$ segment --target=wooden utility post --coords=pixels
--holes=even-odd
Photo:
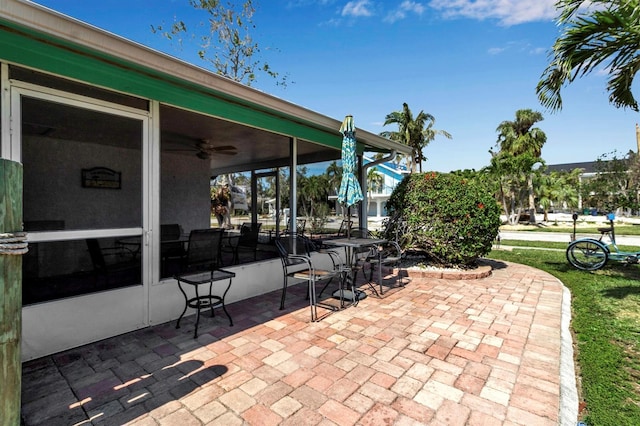
[[[23,170],[21,164],[0,158],[0,425],[20,425],[21,397],[21,320],[22,298],[22,256],[26,251],[26,236],[22,231],[22,194]]]

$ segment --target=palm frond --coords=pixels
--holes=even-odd
[[[601,68],[609,69],[610,78],[607,85],[610,102],[617,107],[629,107],[638,112],[638,105],[631,92],[633,78],[638,69],[637,64],[637,57],[640,50],[640,13],[639,0],[593,0],[589,2],[578,0],[560,0],[556,5],[562,12],[557,22],[565,28],[554,44],[550,63],[544,71],[536,88],[536,93],[542,105],[552,110],[558,110],[562,108],[561,88],[576,79]]]

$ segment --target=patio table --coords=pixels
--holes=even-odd
[[[216,269],[210,271],[177,275],[173,278],[177,280],[179,288],[185,299],[185,307],[176,324],[176,328],[180,328],[180,322],[189,307],[196,309],[196,320],[195,325],[194,338],[197,338],[200,313],[202,309],[210,308],[212,317],[214,316],[214,307],[221,307],[228,318],[231,326],[233,326],[233,321],[226,309],[225,304],[225,297],[231,286],[232,278],[236,276],[236,273],[220,269]],[[213,294],[213,282],[228,280],[228,283],[222,295]],[[183,287],[183,284],[194,286],[195,293],[195,297],[189,297]],[[209,284],[208,292],[204,295],[200,295],[198,290],[199,286]]]
[[[386,243],[388,240],[384,239],[366,238],[355,237],[353,238],[335,238],[323,240],[323,244],[327,246],[340,247],[345,247],[346,264],[350,266],[345,277],[350,283],[352,294],[352,302],[355,306],[360,298],[355,289],[355,272],[358,266],[358,262],[357,253],[362,252],[362,249],[369,248]]]

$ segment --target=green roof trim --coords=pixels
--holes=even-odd
[[[339,149],[343,138],[337,129],[332,132],[276,110],[267,108],[204,86],[92,49],[64,40],[0,19],[0,59],[76,80],[171,105],[211,115],[232,121]]]

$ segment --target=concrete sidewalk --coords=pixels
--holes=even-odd
[[[571,233],[549,232],[521,231],[500,231],[499,235],[502,240],[544,241],[557,242],[565,242],[569,244],[571,240]],[[640,246],[640,236],[616,235],[616,244],[621,245]],[[586,233],[576,232],[576,239],[585,238],[592,238],[599,239],[600,235],[596,233]],[[609,243],[609,239],[605,237],[605,244]]]
[[[193,339],[193,316],[179,329],[169,322],[23,364],[23,416],[26,426],[89,424],[124,425],[383,425],[576,425],[577,401],[569,324],[569,297],[562,284],[550,274],[525,266],[492,261],[494,269],[491,277],[474,280],[454,280],[414,278],[403,288],[392,290],[381,299],[371,295],[355,306],[329,315],[320,321],[311,324],[303,286],[293,286],[288,293],[286,311],[279,311],[279,291],[228,306],[235,324],[231,328],[223,315],[202,317],[199,339]]]

